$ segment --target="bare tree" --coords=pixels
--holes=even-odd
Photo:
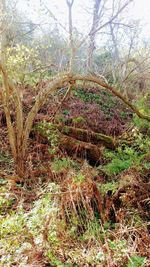
[[[126,8],[133,0],[128,0],[123,4],[121,6],[121,2],[119,0],[118,9],[114,8],[115,4],[115,0],[113,0],[112,7],[112,13],[109,19],[103,23],[102,20],[103,16],[105,12],[106,4],[107,0],[94,0],[93,14],[93,18],[92,25],[89,35],[88,33],[89,39],[88,57],[87,60],[87,68],[88,72],[93,72],[94,70],[93,63],[94,50],[96,49],[96,45],[95,45],[97,33],[101,32],[99,31],[109,26],[110,26],[112,34],[113,34],[113,29],[112,25],[118,17]],[[116,54],[117,52],[117,46],[116,48]]]
[[[93,18],[92,25],[89,35],[89,43],[88,52],[87,65],[87,69],[91,71],[93,71],[93,55],[95,48],[95,43],[96,31],[98,27],[100,18],[102,12],[101,3],[104,1],[102,0],[95,0],[94,3],[93,14]],[[103,6],[104,8],[104,4],[103,2]]]
[[[7,27],[6,24],[7,26],[6,21],[6,13],[7,15],[6,8],[6,1],[4,0],[0,0],[0,57],[2,62],[4,63],[5,61],[5,53],[6,37],[6,31]]]
[[[74,48],[73,33],[72,15],[72,9],[74,2],[74,0],[66,0],[66,1],[68,8],[68,14],[69,30],[69,39],[71,54],[69,64],[69,70],[71,74],[73,67],[74,55],[75,57],[74,52],[75,52]]]

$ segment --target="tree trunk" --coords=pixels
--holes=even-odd
[[[15,159],[15,173],[20,177],[23,179],[27,178],[28,176],[28,172],[26,164],[27,163],[26,158],[26,157],[21,154],[23,153],[18,153],[16,158]]]
[[[113,81],[115,84],[117,80],[117,76],[116,69],[117,65],[119,62],[119,53],[117,45],[116,37],[114,31],[114,27],[110,22],[110,30],[112,41],[113,46],[112,53],[112,71]]]
[[[6,19],[6,1],[4,0],[0,0],[0,18],[1,16],[0,21],[0,59],[3,64],[5,63],[5,56],[6,40],[6,24],[7,26]]]
[[[88,50],[87,67],[87,72],[94,72],[93,59],[95,47],[96,30],[98,26],[99,20],[99,12],[101,0],[95,0],[93,12],[93,19],[92,26],[89,36],[89,45]]]
[[[69,41],[71,56],[70,54],[69,67],[69,72],[72,73],[73,69],[74,58],[75,54],[74,56],[74,49],[75,51],[74,47],[73,34],[72,16],[72,9],[74,1],[75,0],[66,0],[66,1],[68,8],[68,14],[69,30]]]

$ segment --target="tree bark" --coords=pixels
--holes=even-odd
[[[4,0],[0,0],[0,18],[1,16],[0,21],[0,59],[3,64],[5,64],[5,50],[6,46],[5,48],[6,44],[6,10],[7,12],[6,7],[6,1]]]
[[[55,127],[63,134],[79,140],[82,141],[91,143],[97,145],[103,145],[106,147],[114,149],[116,147],[117,143],[117,141],[113,138],[109,136],[103,134],[92,132],[94,131],[90,131],[83,129],[77,128],[69,126],[63,126],[54,124],[54,128]]]
[[[89,44],[88,51],[87,66],[87,70],[88,74],[90,72],[94,72],[93,61],[94,51],[96,47],[95,46],[96,30],[98,28],[99,18],[99,12],[101,1],[102,0],[95,0],[93,11],[93,20],[91,30],[89,34]]]
[[[73,64],[75,53],[74,54],[75,49],[74,48],[73,35],[73,31],[72,16],[72,9],[74,1],[75,0],[66,0],[66,1],[68,8],[68,13],[69,29],[69,37],[70,49],[71,53],[69,63],[69,72],[72,73],[73,69]]]
[[[78,157],[82,159],[86,159],[93,165],[102,163],[103,155],[102,150],[97,146],[88,142],[80,141],[74,138],[64,135],[60,135],[60,138],[58,144],[59,148],[66,151],[68,155]]]

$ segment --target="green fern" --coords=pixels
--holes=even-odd
[[[144,267],[146,259],[147,258],[136,255],[133,255],[132,257],[131,255],[130,261],[125,265],[123,266],[126,267],[142,267],[143,266]]]

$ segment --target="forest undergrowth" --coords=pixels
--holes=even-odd
[[[82,87],[78,84],[78,88],[74,88],[68,98],[61,103],[64,89],[60,89],[57,94],[50,96],[45,104],[39,111],[34,123],[29,142],[26,174],[26,179],[23,180],[16,176],[14,170],[14,163],[11,157],[7,136],[6,119],[1,105],[0,109],[0,200],[0,266],[8,267],[15,266],[24,267],[33,266],[80,267],[84,266],[101,267],[146,267],[150,266],[150,146],[150,124],[136,116],[119,100],[104,90],[98,91],[96,87]],[[23,96],[23,109],[25,114],[29,111],[35,99],[36,94],[44,84],[40,83],[34,88],[20,86]],[[141,99],[135,99],[139,108],[148,112],[150,107],[150,96],[142,96]],[[15,116],[12,106],[12,121]]]

